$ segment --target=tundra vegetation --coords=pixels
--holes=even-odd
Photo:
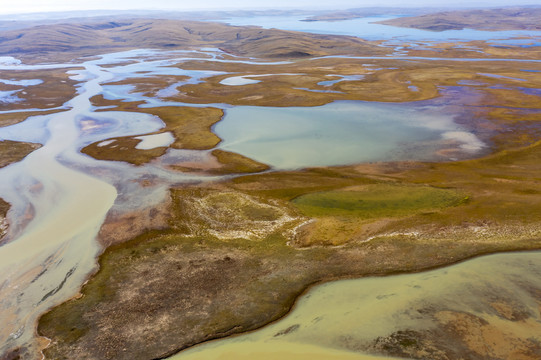
[[[191,104],[216,104],[272,106],[318,106],[337,100],[397,102],[428,100],[446,102],[441,93],[453,93],[460,123],[488,144],[491,152],[482,158],[443,162],[387,162],[287,171],[267,171],[270,167],[240,155],[216,148],[220,140],[211,130],[224,113],[214,107],[139,107],[143,102],[109,100],[100,95],[91,100],[97,110],[142,112],[158,116],[166,126],[157,132],[171,132],[175,139],[171,145],[147,150],[136,149],[139,135],[113,138],[105,144],[91,143],[81,151],[99,160],[123,161],[138,166],[160,159],[169,149],[209,150],[210,164],[171,164],[174,170],[228,176],[221,180],[170,188],[166,216],[160,227],[142,229],[132,240],[118,243],[105,223],[100,235],[102,243],[111,244],[99,258],[99,269],[83,287],[80,295],[48,311],[39,322],[38,333],[52,340],[44,352],[47,359],[129,359],[163,358],[198,343],[258,328],[287,314],[297,297],[311,285],[340,278],[415,272],[446,265],[487,253],[541,248],[540,199],[541,150],[538,96],[535,90],[541,88],[541,72],[524,72],[525,63],[489,59],[539,59],[539,48],[496,48],[482,41],[434,44],[418,49],[414,43],[403,46],[410,56],[438,57],[431,60],[321,58],[326,55],[385,56],[391,49],[355,38],[200,23],[142,19],[111,23],[59,25],[9,32],[0,45],[0,53],[14,52],[24,60],[37,53],[51,60],[69,61],[76,57],[137,47],[176,48],[219,47],[231,55],[255,57],[259,60],[281,58],[290,60],[280,65],[242,64],[193,60],[181,64],[183,69],[226,71],[236,76],[271,75],[255,78],[261,82],[239,86],[222,85],[226,75],[215,75],[198,84],[182,85],[166,99]],[[151,97],[181,79],[164,76],[128,79],[107,85],[133,85],[133,91]],[[400,348],[424,343],[410,333],[387,340],[393,346],[372,346],[361,350],[395,356]],[[459,342],[450,350],[443,343],[430,344],[449,357],[474,354],[467,342]],[[72,83],[52,95],[59,103],[73,95]],[[319,83],[349,75],[363,75],[361,79],[336,82],[328,87]],[[42,99],[28,95],[28,108],[40,108]],[[456,57],[488,59],[474,62],[445,60]],[[143,211],[128,220],[134,223],[148,215]],[[527,63],[528,69],[541,70],[539,63]],[[16,122],[35,113],[19,113]],[[53,52],[61,44],[67,44],[60,54]],[[55,74],[60,84],[67,79]],[[417,356],[428,348],[418,348]],[[485,355],[491,355],[489,343]]]

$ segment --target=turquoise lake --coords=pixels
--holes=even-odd
[[[429,106],[413,106],[406,104],[393,104],[355,101],[338,101],[323,106],[313,107],[289,107],[285,108],[271,107],[239,106],[227,110],[223,120],[216,124],[213,131],[223,140],[219,147],[225,150],[236,152],[279,169],[291,169],[320,166],[341,165],[373,161],[406,160],[440,160],[445,159],[437,154],[438,150],[451,147],[467,155],[474,154],[484,146],[481,141],[453,121],[453,115],[438,111]]]

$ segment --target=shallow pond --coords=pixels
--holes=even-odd
[[[219,147],[225,150],[236,152],[279,169],[291,169],[318,166],[341,165],[372,161],[395,160],[429,160],[442,159],[435,153],[443,147],[451,145],[471,155],[480,150],[484,145],[474,136],[453,122],[453,116],[427,106],[351,101],[339,101],[318,107],[290,107],[286,108],[245,106],[227,109],[224,119],[214,126],[215,133],[223,140]]]

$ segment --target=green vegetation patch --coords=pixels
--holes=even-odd
[[[139,102],[124,103],[117,101],[104,100],[102,96],[93,98],[93,104],[97,106],[112,105],[117,105],[116,111],[125,111],[145,113],[157,116],[165,123],[165,127],[159,131],[154,133],[108,139],[114,141],[106,145],[101,141],[93,143],[84,148],[80,151],[99,160],[125,161],[137,165],[141,165],[161,156],[167,151],[167,147],[160,147],[152,149],[136,149],[137,144],[142,140],[136,138],[142,135],[152,135],[170,131],[176,139],[169,147],[176,149],[187,149],[196,150],[211,149],[219,143],[221,139],[211,132],[211,126],[220,120],[223,115],[223,111],[216,108],[165,107],[147,108],[138,108]]]
[[[307,194],[294,199],[293,202],[305,215],[317,217],[326,216],[352,216],[366,218],[397,216],[403,216],[422,211],[444,208],[450,206],[454,206],[466,201],[468,197],[454,190],[437,188],[426,186],[407,186],[384,184],[365,185],[357,190],[342,190],[330,191]]]
[[[513,249],[531,249],[539,246],[541,239],[527,239],[487,244],[469,241],[465,247],[452,238],[436,242],[411,241],[406,237],[378,238],[369,242],[351,243],[340,248],[312,247],[301,251],[287,245],[290,240],[282,227],[264,228],[280,217],[280,209],[242,193],[207,189],[187,188],[171,191],[173,203],[171,228],[148,232],[130,241],[108,248],[100,259],[100,270],[81,290],[82,295],[52,309],[40,318],[38,333],[54,340],[44,353],[48,359],[107,359],[124,360],[164,358],[173,353],[202,342],[256,329],[279,318],[289,311],[296,297],[311,284],[347,276],[378,275],[421,270],[445,264],[483,253]],[[228,223],[235,223],[244,228],[248,225],[254,231],[261,230],[261,241],[247,241],[239,236],[224,241],[217,236],[227,231]],[[416,346],[408,337],[400,337],[397,342],[402,346]],[[213,221],[220,226],[220,234],[211,235]],[[207,230],[186,233],[187,228]],[[232,215],[237,212],[244,212],[232,221]]]
[[[117,138],[110,139],[111,143],[103,145],[103,141],[92,143],[81,150],[81,152],[100,160],[119,161],[125,161],[138,166],[149,162],[165,154],[167,147],[159,147],[151,149],[136,149],[136,146],[142,141],[133,137],[119,137]]]
[[[241,173],[251,173],[264,171],[269,169],[268,165],[261,163],[239,154],[222,150],[220,149],[212,150],[212,154],[222,166],[222,167],[213,171],[214,173],[218,174]]]

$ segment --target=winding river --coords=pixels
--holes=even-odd
[[[74,70],[75,77],[87,72],[91,78],[80,89],[78,95],[66,104],[70,110],[52,115],[42,116],[32,122],[41,124],[43,147],[26,157],[24,161],[3,169],[0,174],[2,178],[0,196],[13,204],[11,219],[24,218],[26,212],[34,215],[24,230],[19,229],[16,239],[2,246],[0,253],[0,272],[4,275],[0,290],[0,316],[4,321],[0,335],[4,351],[14,345],[22,346],[31,343],[37,317],[52,305],[72,296],[94,266],[98,247],[94,240],[107,212],[113,204],[117,193],[112,185],[65,166],[57,160],[61,156],[74,161],[89,161],[77,153],[76,148],[80,130],[76,120],[78,115],[90,109],[89,98],[100,91],[100,82],[107,80],[109,75],[92,64],[84,64],[84,70]],[[13,126],[9,130],[22,134],[20,140],[26,140],[23,132],[27,125]]]

